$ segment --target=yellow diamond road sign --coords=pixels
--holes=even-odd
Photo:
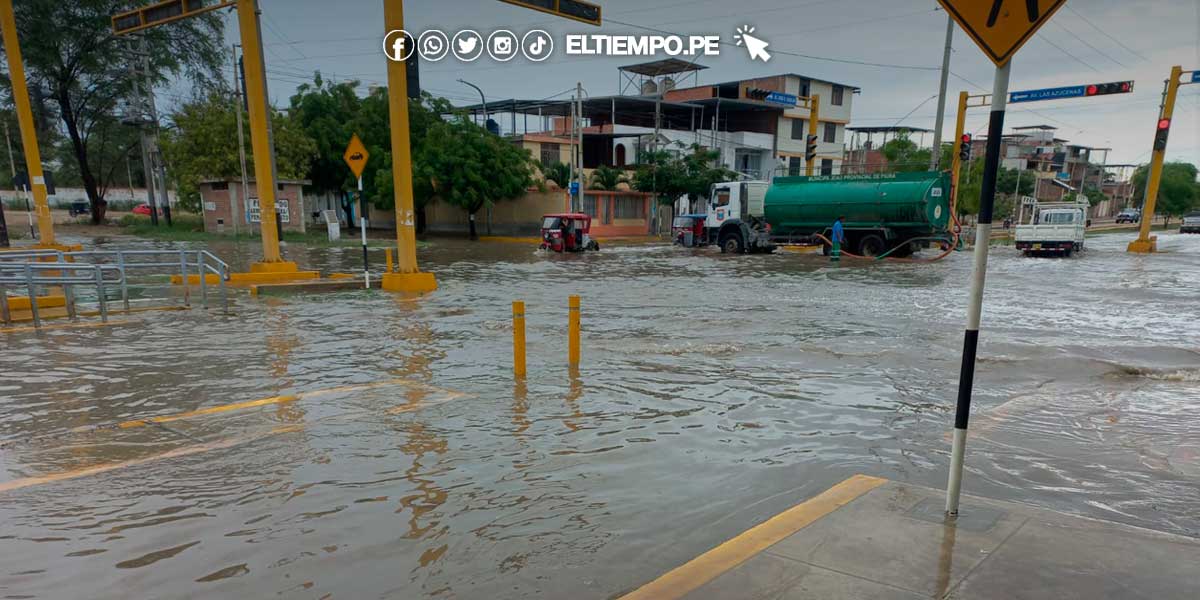
[[[963,30],[967,32],[976,43],[998,67],[1005,65],[1022,45],[1064,4],[1067,0],[938,0]]]
[[[351,139],[343,156],[344,160],[350,168],[356,177],[361,177],[369,156],[367,149],[358,136],[354,134]]]

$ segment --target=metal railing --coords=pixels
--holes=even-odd
[[[28,264],[36,272],[44,272],[40,278],[35,277],[34,285],[63,285],[68,298],[69,312],[74,310],[70,286],[86,282],[76,281],[51,281],[45,272],[68,270],[74,272],[73,267],[97,267],[98,271],[115,270],[119,277],[106,283],[119,286],[121,299],[125,312],[130,310],[128,282],[131,272],[149,269],[165,270],[173,276],[177,272],[181,279],[184,306],[191,305],[189,275],[196,274],[199,283],[203,308],[208,308],[208,275],[215,275],[220,289],[223,312],[229,313],[228,282],[231,270],[228,264],[206,250],[94,250],[67,252],[56,250],[30,250],[22,252],[0,252],[0,268],[9,273]],[[106,311],[102,276],[98,292],[103,311]],[[14,283],[28,285],[27,281],[21,280]],[[15,282],[10,277],[6,282],[10,285]]]
[[[27,262],[23,263],[0,263],[0,320],[7,324],[12,321],[7,291],[8,287],[25,287],[29,301],[29,307],[35,327],[41,327],[38,287],[59,286],[63,288],[67,315],[73,319],[77,316],[74,287],[80,285],[95,286],[97,293],[101,320],[107,322],[108,314],[106,287],[113,285],[124,285],[124,275],[115,266],[80,263]],[[112,273],[111,278],[105,273]]]

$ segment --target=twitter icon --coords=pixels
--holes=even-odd
[[[481,35],[475,31],[471,30],[462,30],[454,36],[452,44],[452,50],[455,56],[460,60],[466,62],[473,61],[480,57],[483,52],[485,43]]]

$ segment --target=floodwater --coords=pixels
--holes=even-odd
[[[113,327],[0,334],[0,541],[0,596],[8,598],[613,598],[857,472],[935,487],[944,486],[971,259],[965,252],[935,264],[831,264],[816,255],[731,256],[659,246],[615,246],[581,256],[545,256],[523,245],[434,240],[420,251],[422,265],[437,274],[441,290],[419,301],[362,291],[280,299],[237,297],[234,316],[193,311],[138,314]],[[1087,253],[1069,260],[1023,258],[1010,248],[993,248],[964,486],[971,493],[1187,535],[1200,536],[1200,236],[1160,235],[1161,256],[1125,254],[1128,233],[1091,237]],[[511,377],[511,302],[527,302],[529,376],[522,384]],[[286,249],[302,263],[328,270],[357,270],[358,248]],[[583,364],[577,373],[566,368],[567,298],[583,296]],[[280,396],[296,397],[121,429],[113,424]],[[216,254],[244,263],[257,247],[214,246]]]

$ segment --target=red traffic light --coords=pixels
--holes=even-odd
[[[1133,81],[1123,81],[1119,82],[1114,82],[1091,84],[1084,86],[1085,97],[1123,93],[1129,93],[1133,91]]]
[[[1157,126],[1158,130],[1165,130],[1169,129],[1171,123],[1171,119],[1160,119]]]
[[[972,135],[970,134],[963,134],[961,140],[962,143],[967,144],[971,143],[972,139]]]

